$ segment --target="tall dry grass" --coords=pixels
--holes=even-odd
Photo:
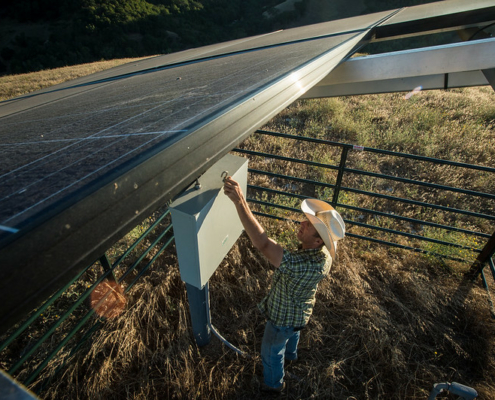
[[[426,258],[408,252],[392,251],[384,247],[368,246],[346,239],[341,246],[330,276],[320,284],[314,314],[307,329],[302,332],[298,362],[287,369],[299,379],[287,379],[288,391],[280,398],[297,399],[315,398],[356,399],[425,399],[435,383],[456,381],[475,387],[483,398],[491,398],[495,385],[493,374],[495,370],[493,353],[494,323],[490,316],[485,293],[479,286],[429,264]],[[192,337],[185,291],[174,257],[165,259],[130,293],[128,309],[119,318],[107,322],[83,351],[79,352],[44,394],[42,398],[65,399],[260,399],[265,397],[260,391],[262,371],[259,353],[264,322],[255,307],[268,288],[272,269],[243,236],[221,265],[210,282],[212,322],[228,340],[253,357],[246,359],[229,350],[214,337],[209,345],[198,349]],[[263,221],[272,232],[281,228],[277,222]]]

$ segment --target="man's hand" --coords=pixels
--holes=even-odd
[[[234,180],[229,176],[224,181],[224,193],[235,203],[240,203],[244,199],[244,195],[240,186],[239,183]]]

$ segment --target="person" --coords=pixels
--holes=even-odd
[[[313,310],[318,283],[329,273],[337,248],[337,241],[343,239],[345,234],[345,225],[339,213],[326,202],[315,199],[305,199],[300,206],[307,219],[301,223],[296,236],[300,243],[298,251],[290,252],[285,249],[273,239],[268,237],[266,232],[250,209],[239,184],[229,176],[224,180],[224,193],[233,201],[242,224],[253,245],[261,252],[276,269],[272,278],[271,290],[258,306],[261,311],[267,318],[261,349],[264,382],[261,388],[265,391],[280,392],[285,388],[284,375],[284,363],[286,359],[296,361],[301,330],[306,326]]]

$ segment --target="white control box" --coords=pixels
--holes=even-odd
[[[242,232],[243,228],[233,202],[223,193],[223,179],[227,174],[240,184],[244,194],[246,195],[248,159],[228,154],[214,165],[199,178],[200,188],[193,184],[177,199],[170,206],[180,271],[182,280],[187,283],[200,289],[206,284]]]

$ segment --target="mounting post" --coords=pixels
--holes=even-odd
[[[181,278],[185,282],[189,303],[193,334],[198,346],[205,346],[210,342],[211,332],[216,333],[210,322],[210,315],[208,281],[244,230],[234,204],[223,191],[224,181],[230,170],[232,178],[238,182],[242,189],[246,193],[247,183],[248,160],[244,158],[227,154],[201,176],[201,186],[197,182],[192,185],[170,205]]]
[[[199,347],[207,345],[211,339],[211,331],[208,324],[210,309],[209,311],[208,292],[208,282],[201,290],[190,284],[186,283],[186,287],[190,310],[191,320],[193,332],[193,335]]]

